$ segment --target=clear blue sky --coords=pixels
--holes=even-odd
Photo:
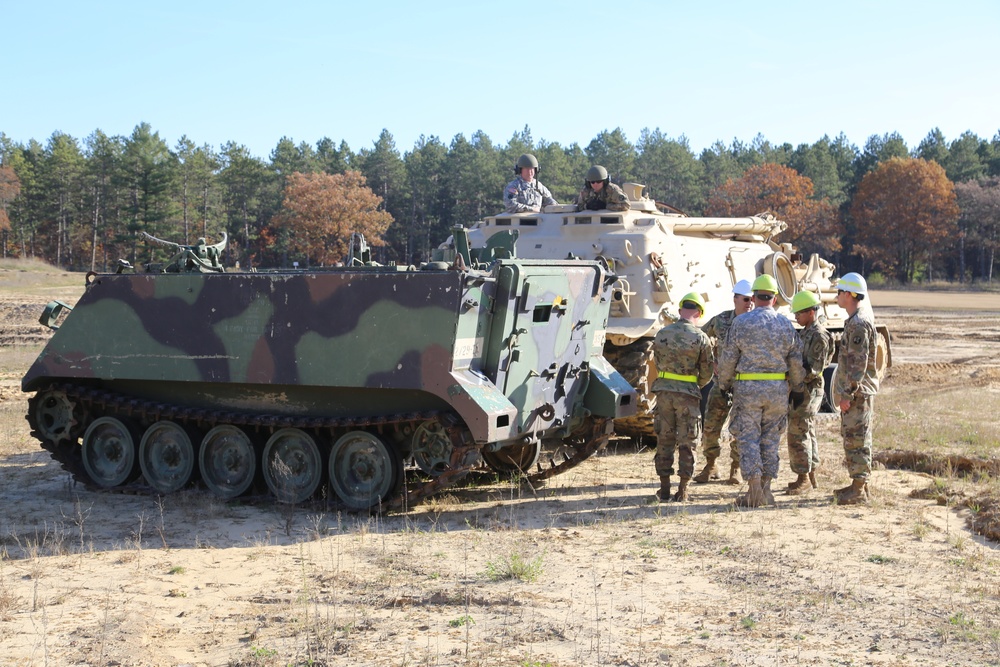
[[[137,124],[147,121],[172,148],[182,135],[217,148],[230,139],[266,160],[281,136],[313,144],[322,137],[346,141],[354,151],[371,146],[383,128],[390,130],[401,153],[409,150],[420,135],[438,135],[447,146],[456,134],[483,130],[499,145],[528,124],[534,139],[586,146],[600,131],[620,127],[633,143],[643,128],[658,128],[670,137],[686,135],[696,153],[717,141],[750,140],[759,132],[774,143],[807,143],[842,132],[860,147],[870,135],[898,131],[912,148],[936,126],[949,141],[968,129],[989,140],[1000,130],[1000,0],[830,2],[615,0],[603,2],[380,2],[258,1],[85,2],[0,0],[4,61],[0,74],[0,131],[16,142],[45,141],[57,130],[82,139],[98,128],[110,135],[129,135]]]

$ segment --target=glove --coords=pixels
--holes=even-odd
[[[807,374],[810,374],[812,371],[811,364],[807,361],[803,361],[803,367]]]
[[[600,210],[604,208],[604,204],[599,200],[595,199],[588,202],[586,206],[587,210]]]
[[[804,402],[805,398],[804,392],[790,392],[790,401],[793,409],[797,409]]]

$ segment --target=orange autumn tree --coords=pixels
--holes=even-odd
[[[932,264],[935,253],[957,236],[957,223],[960,213],[953,183],[948,179],[944,169],[934,161],[897,157],[882,163],[873,171],[865,175],[860,183],[851,208],[851,215],[856,227],[854,252],[866,259],[872,267],[895,277],[902,282],[912,282],[918,269]]]
[[[388,213],[379,209],[382,199],[366,186],[366,179],[357,170],[338,174],[293,172],[287,179],[282,210],[273,220],[267,233],[268,241],[284,247],[289,256],[305,258],[305,264],[331,265],[346,258],[352,232],[363,233],[370,246],[384,246],[383,236],[394,218]]]
[[[13,168],[6,166],[0,166],[0,231],[10,231],[10,220],[7,211],[8,204],[20,194],[20,182]]]
[[[789,167],[771,163],[750,167],[741,178],[728,181],[711,192],[706,212],[707,216],[739,217],[768,212],[787,223],[788,227],[780,236],[781,242],[790,242],[804,252],[833,252],[840,249],[840,237],[843,231],[838,219],[836,208],[828,202],[813,199],[813,182]]]

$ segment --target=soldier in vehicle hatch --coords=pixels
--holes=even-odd
[[[576,205],[577,211],[590,210],[599,210],[624,211],[630,209],[630,204],[627,196],[620,187],[610,182],[608,172],[603,166],[595,165],[588,170],[583,188],[580,193]]]
[[[524,154],[519,157],[514,168],[516,176],[505,188],[503,196],[506,213],[540,212],[543,206],[553,205],[558,203],[553,197],[550,191],[535,178],[541,169],[537,160],[532,154]]]

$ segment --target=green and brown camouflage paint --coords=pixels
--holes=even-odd
[[[22,380],[23,391],[37,391],[67,381],[140,399],[191,408],[308,417],[378,416],[441,410],[458,414],[475,442],[496,451],[511,443],[567,436],[586,419],[633,414],[636,392],[602,357],[611,279],[596,262],[509,259],[495,262],[489,270],[410,270],[377,266],[321,271],[260,273],[92,275],[82,296]]]

